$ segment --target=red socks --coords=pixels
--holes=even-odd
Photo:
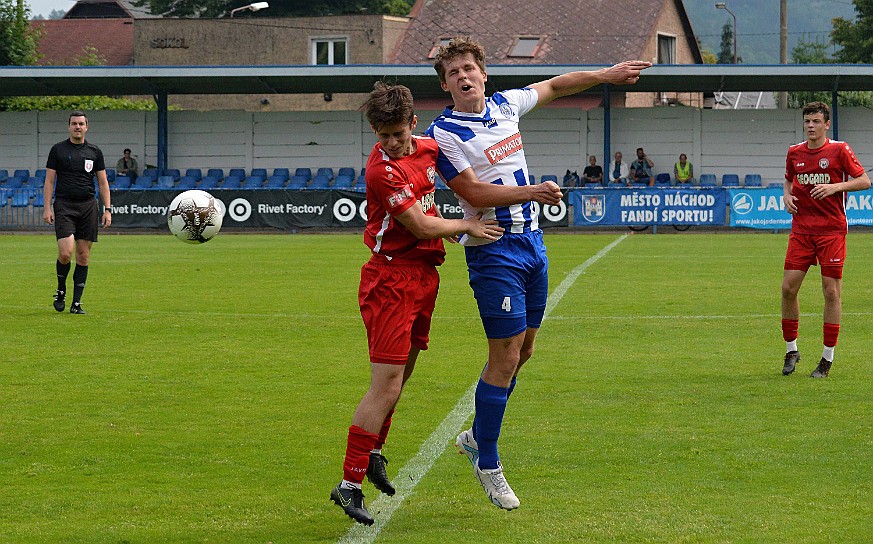
[[[352,483],[361,484],[365,476],[369,463],[369,459],[370,453],[379,438],[376,434],[370,433],[359,427],[352,425],[349,429],[346,454],[343,467],[344,479]]]
[[[381,449],[387,441],[387,437],[392,421],[392,415],[396,412],[393,408],[388,414],[379,433],[374,449]]]
[[[840,324],[824,323],[823,326],[823,342],[824,346],[829,347],[835,347],[837,343],[840,329]]]
[[[782,319],[781,323],[782,325],[783,338],[786,342],[790,342],[796,340],[798,336],[799,320]]]

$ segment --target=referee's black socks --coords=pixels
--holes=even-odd
[[[74,304],[79,303],[84,290],[88,272],[88,265],[81,265],[77,264],[73,274],[74,288],[73,299],[72,303]]]
[[[56,262],[56,266],[58,285],[57,290],[64,292],[66,291],[66,280],[70,270],[71,266],[71,262],[63,264],[58,260]]]

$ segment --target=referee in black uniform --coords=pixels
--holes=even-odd
[[[73,110],[68,119],[69,139],[56,144],[51,148],[46,165],[46,177],[44,187],[44,220],[50,224],[54,224],[58,247],[58,256],[56,264],[58,286],[54,299],[54,309],[59,312],[64,311],[66,295],[66,280],[69,273],[74,249],[76,258],[76,267],[73,274],[74,290],[70,314],[85,314],[80,302],[87,278],[89,261],[92,243],[97,241],[99,208],[95,195],[94,177],[96,176],[103,205],[102,226],[107,229],[111,223],[110,194],[102,150],[84,140],[88,127],[87,118],[84,112]],[[51,206],[53,192],[55,202]]]

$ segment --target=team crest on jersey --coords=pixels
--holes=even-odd
[[[514,111],[509,104],[504,103],[499,105],[499,110],[501,114],[508,118],[511,118],[515,116],[515,112]]]
[[[85,171],[89,173],[91,173],[93,169],[94,165],[94,161],[86,159],[84,162]]]
[[[414,197],[411,190],[408,186],[399,190],[387,198],[388,205],[391,209],[395,208],[407,200]]]
[[[819,160],[819,167],[822,169],[827,169],[829,165],[829,162],[827,158],[823,158]]]
[[[391,166],[390,165],[386,165],[385,168],[387,172],[392,172],[393,170]]]
[[[523,150],[523,145],[520,133],[515,133],[514,135],[501,141],[485,150],[486,157],[492,165],[517,152]]]
[[[428,181],[430,185],[435,185],[436,175],[436,170],[433,165],[429,166],[428,167],[426,172]]]

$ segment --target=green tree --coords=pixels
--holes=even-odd
[[[797,64],[824,64],[833,63],[834,59],[828,54],[829,44],[818,40],[810,42],[801,39],[792,51],[791,62]],[[873,91],[845,91],[838,93],[837,102],[840,107],[873,107]],[[820,101],[830,104],[832,97],[830,92],[822,92],[802,91],[802,92],[788,92],[788,104],[790,108],[801,108],[804,104],[814,101]]]
[[[269,9],[246,15],[271,17],[292,16],[316,16],[364,13],[406,16],[413,5],[411,0],[275,0],[270,2]],[[153,14],[175,17],[223,17],[228,15],[232,9],[245,6],[252,2],[245,0],[135,0],[134,5],[148,8]]]
[[[6,66],[13,65],[21,66],[34,64],[40,59],[37,50],[38,42],[42,34],[39,30],[34,29],[29,25],[30,10],[23,0],[0,0],[0,65]]]
[[[733,26],[730,21],[724,24],[722,31],[720,49],[717,58],[717,64],[734,64],[734,37]],[[737,63],[741,62],[741,60],[738,56]]]
[[[833,29],[831,33],[832,42],[842,48],[836,53],[837,61],[843,63],[873,63],[873,23],[873,0],[854,0],[856,15],[856,23],[840,17],[833,19]]]

